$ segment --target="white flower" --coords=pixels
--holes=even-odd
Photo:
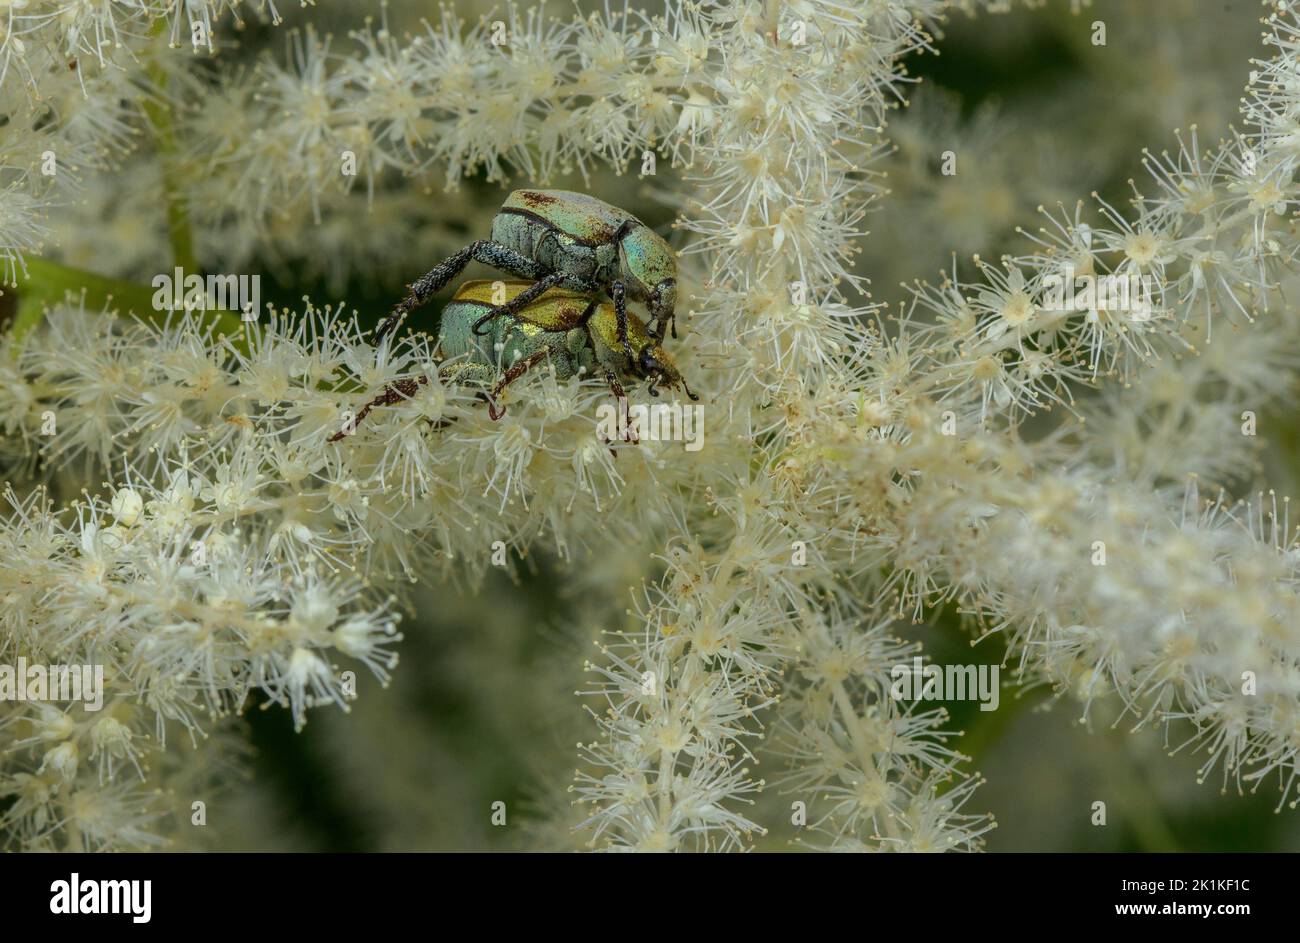
[[[129,487],[120,489],[114,495],[110,505],[110,510],[116,520],[125,527],[132,527],[139,518],[144,506],[143,500],[137,491]]]

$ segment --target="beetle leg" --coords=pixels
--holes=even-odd
[[[523,278],[538,279],[548,273],[542,265],[502,244],[487,240],[479,240],[472,243],[432,269],[409,285],[409,295],[394,308],[393,313],[377,328],[376,341],[381,340],[395,328],[403,318],[463,271],[472,260],[479,261]]]
[[[477,261],[522,278],[537,280],[548,274],[549,270],[539,262],[512,249],[505,245],[489,240],[482,240],[473,244],[473,257]]]
[[[497,421],[505,415],[506,411],[503,407],[498,407],[496,401],[502,392],[512,383],[521,377],[533,366],[545,358],[550,350],[543,349],[514,364],[505,372],[489,394],[479,394],[488,404],[488,409],[490,420]]]
[[[328,442],[338,442],[350,434],[369,414],[376,407],[392,405],[406,401],[414,396],[420,385],[428,382],[426,375],[413,378],[405,378],[385,386],[383,391],[360,409],[351,424],[351,430],[343,430],[329,437]]]
[[[609,370],[604,370],[604,377],[612,393],[617,399],[626,400],[626,393],[620,382],[613,372]]]
[[[380,341],[397,327],[407,314],[422,304],[463,270],[481,249],[482,241],[472,243],[423,275],[410,284],[408,296],[397,304],[392,312],[379,326],[376,332],[376,341]]]
[[[487,404],[489,416],[494,422],[498,420],[506,414],[504,409],[498,411],[494,400],[487,392],[480,391],[475,393],[476,398]]]
[[[485,325],[498,316],[513,314],[521,310],[547,290],[561,282],[564,278],[563,273],[550,273],[535,282],[506,303],[493,308],[486,314],[476,320],[471,329],[476,336],[484,336],[487,332],[481,329]]]
[[[612,371],[605,369],[604,377],[618,404],[618,408],[626,410],[627,399],[625,391],[617,377]],[[629,422],[624,440],[632,444],[637,444],[639,440],[633,428]]]
[[[617,332],[617,338],[622,347],[632,369],[636,370],[636,359],[630,344],[628,333],[628,322],[625,287],[621,281],[614,281],[610,286],[610,293],[615,305]]]
[[[647,329],[647,333],[657,342],[662,342],[665,332],[665,326],[656,319]],[[667,326],[671,333],[672,337],[675,341],[678,337],[675,324],[675,315],[669,315],[667,319]]]

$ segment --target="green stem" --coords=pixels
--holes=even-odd
[[[47,308],[64,301],[67,293],[82,294],[88,306],[131,313],[157,322],[166,315],[153,305],[153,291],[147,287],[58,264],[45,258],[29,257],[25,260],[26,277],[21,281],[12,329],[13,336],[18,340],[39,324]],[[143,99],[142,108],[152,129],[160,160],[170,246],[174,264],[187,274],[201,275],[195,252],[193,233],[177,168],[177,147],[172,108],[163,94],[167,81],[167,74],[155,49],[155,55],[145,70],[155,93]],[[242,338],[243,330],[240,318],[229,312],[214,311],[218,332],[235,339]],[[159,16],[152,26],[151,34],[157,42],[167,31],[167,19]]]
[[[195,253],[193,235],[187,207],[183,198],[183,189],[177,170],[177,149],[172,107],[164,95],[168,75],[155,48],[154,56],[145,70],[157,97],[146,96],[142,102],[143,110],[151,126],[159,155],[167,214],[168,229],[174,264],[188,273],[201,274]],[[167,17],[158,17],[151,29],[151,36],[156,40],[166,33]]]

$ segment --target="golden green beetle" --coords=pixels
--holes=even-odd
[[[653,320],[646,333],[657,342],[662,340],[667,326],[676,338],[674,317],[677,291],[675,257],[667,242],[630,213],[588,195],[569,191],[522,189],[511,193],[492,222],[491,239],[473,242],[411,284],[409,294],[380,326],[376,336],[383,338],[409,313],[457,276],[474,259],[531,282],[529,286],[505,304],[488,308],[471,327],[476,335],[483,332],[489,322],[518,312],[544,293],[556,287],[590,295],[603,290],[613,302],[616,341],[630,360],[639,356],[630,343],[627,300],[646,304]]]
[[[508,386],[542,361],[548,361],[560,380],[583,374],[603,377],[616,399],[625,397],[622,380],[647,379],[650,394],[658,396],[658,387],[681,388],[691,400],[698,400],[669,355],[639,317],[625,312],[625,335],[620,335],[620,322],[613,305],[593,300],[584,293],[554,287],[537,295],[522,308],[491,320],[485,333],[474,331],[486,313],[509,304],[530,291],[536,283],[519,280],[503,281],[474,280],[463,283],[443,311],[438,344],[439,358],[448,362],[442,374],[455,381],[485,384],[495,381],[490,393],[483,394],[493,421],[505,415],[498,401]],[[423,377],[392,384],[359,411],[354,422],[360,422],[376,407],[397,404],[414,395]],[[331,442],[344,438],[346,431],[331,436]]]

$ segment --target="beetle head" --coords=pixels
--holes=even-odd
[[[670,388],[680,387],[692,401],[698,400],[699,396],[691,390],[672,359],[658,343],[648,343],[640,348],[637,366],[641,375],[650,378],[649,392],[653,395],[658,396],[657,387],[661,382]]]

